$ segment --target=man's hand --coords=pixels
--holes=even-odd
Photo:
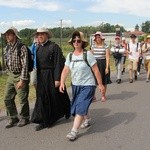
[[[55,88],[59,87],[60,85],[60,81],[55,81]]]
[[[24,87],[25,83],[25,81],[21,80],[17,83],[16,88],[19,89],[20,89]]]

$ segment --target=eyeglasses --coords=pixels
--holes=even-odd
[[[81,40],[73,40],[73,43],[78,42],[76,43],[81,43]]]

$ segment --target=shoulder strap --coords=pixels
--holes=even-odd
[[[72,58],[73,52],[70,52],[69,57],[70,63],[72,60]]]
[[[147,41],[145,44],[145,49],[147,49]]]
[[[19,56],[21,53],[21,49],[24,44],[22,43],[18,43],[17,46],[17,50]]]
[[[136,51],[138,52],[139,43],[137,41],[137,47]]]
[[[128,42],[127,46],[129,47],[127,48],[129,52],[130,50],[130,44]]]
[[[87,50],[84,50],[83,53],[83,59],[90,68],[91,68],[91,67],[88,62],[87,57]]]

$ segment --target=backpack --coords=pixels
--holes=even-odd
[[[136,51],[138,52],[139,43],[137,41],[137,46]],[[128,51],[130,51],[130,44],[128,42]]]
[[[118,51],[120,50],[116,51],[116,49],[114,53],[113,51],[113,57],[116,59],[121,59],[122,55],[123,54]],[[121,46],[118,47],[119,49],[122,48],[122,46],[120,47]]]
[[[97,83],[97,81],[94,73],[89,63],[88,64],[87,55],[87,51],[88,50],[84,49],[83,54],[83,59],[79,60],[74,60],[74,62],[85,61],[85,63],[86,63],[89,68],[90,66],[90,68],[95,80],[96,85]],[[69,59],[71,63],[72,60],[72,57],[73,53],[72,51],[69,55]]]
[[[83,60],[76,60],[73,62],[85,61],[85,62],[87,65],[88,66],[91,68],[91,67],[88,62],[87,57],[87,50],[84,49],[83,54]],[[69,59],[71,63],[72,60],[72,57],[73,53],[72,51],[69,55]]]
[[[17,50],[19,57],[21,54],[21,50],[22,46],[25,46],[27,48],[28,56],[28,70],[29,72],[33,71],[34,64],[33,55],[30,49],[28,49],[30,48],[24,45],[26,44],[20,43],[17,45]]]

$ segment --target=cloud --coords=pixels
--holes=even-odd
[[[133,15],[143,17],[150,17],[150,9],[149,0],[130,0],[126,1],[114,0],[92,0],[92,5],[87,9],[91,12],[96,13],[121,13],[129,15]]]
[[[18,20],[18,21],[4,22],[5,21],[0,22],[0,27],[2,31],[3,28],[3,32],[4,31],[10,27],[13,26],[17,28],[19,31],[21,29],[33,27],[35,25],[35,21],[33,20]]]
[[[55,2],[44,1],[36,0],[1,0],[0,5],[1,6],[3,6],[15,8],[21,8],[32,9],[30,8],[35,9],[49,11],[56,11],[61,9],[61,5],[59,3]]]

